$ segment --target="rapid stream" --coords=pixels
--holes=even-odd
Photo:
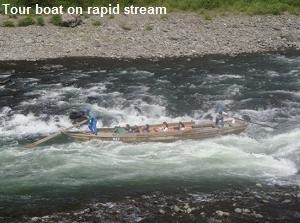
[[[74,58],[33,62],[0,62],[0,79],[8,78],[9,82],[0,86],[0,216],[15,215],[45,212],[50,209],[57,210],[79,205],[99,197],[105,198],[144,191],[155,190],[171,190],[180,187],[194,187],[204,191],[259,183],[270,184],[300,185],[300,53],[283,55],[272,54],[260,55],[246,55],[233,58],[219,56],[191,59],[187,58],[156,60],[115,60],[91,58]],[[145,124],[192,120],[196,122],[212,118],[215,114],[215,106],[223,106],[229,114],[236,117],[249,116],[252,121],[271,126],[267,127],[251,124],[245,132],[238,136],[233,135],[201,141],[179,141],[172,143],[151,143],[129,144],[117,142],[75,142],[63,136],[33,150],[24,149],[23,145],[65,127],[72,126],[68,116],[71,111],[83,109],[88,106],[100,117],[97,127],[131,124]]]

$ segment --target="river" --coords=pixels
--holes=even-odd
[[[12,216],[45,214],[54,211],[76,208],[94,199],[103,199],[154,190],[171,191],[179,187],[192,187],[199,191],[207,191],[237,186],[244,187],[258,183],[272,185],[300,185],[300,58],[299,53],[284,54],[244,55],[236,57],[214,56],[198,58],[184,58],[153,60],[119,60],[95,58],[74,58],[47,60],[35,62],[0,62],[0,78],[10,78],[9,82],[0,87],[0,216]],[[72,125],[67,115],[72,111],[91,107],[100,118],[97,127],[131,124],[162,123],[164,121],[198,121],[213,118],[216,106],[223,106],[230,115],[238,117],[249,116],[253,122],[261,123],[271,126],[270,128],[252,124],[245,132],[238,136],[233,135],[201,141],[179,141],[172,143],[152,143],[126,144],[118,142],[74,142],[63,136],[35,149],[24,149],[23,145],[62,128]]]

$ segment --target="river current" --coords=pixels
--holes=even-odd
[[[300,185],[299,171],[300,167],[300,58],[299,53],[282,55],[277,54],[255,55],[245,55],[233,58],[221,56],[156,60],[115,60],[92,58],[75,58],[39,61],[40,62],[0,62],[0,79],[10,78],[9,82],[0,87],[0,216],[43,213],[50,209],[57,210],[87,202],[99,197],[106,198],[144,191],[159,190],[174,190],[179,187],[193,187],[204,191],[259,183],[270,184]],[[152,143],[126,144],[118,142],[75,142],[63,136],[33,150],[24,149],[23,145],[62,128],[72,125],[67,115],[72,111],[90,107],[99,117],[98,127],[131,124],[161,123],[165,121],[193,121],[198,122],[214,117],[216,106],[223,106],[229,114],[236,117],[249,116],[251,121],[271,126],[267,127],[251,124],[245,132],[238,136],[233,135],[201,141],[179,141],[172,143]]]

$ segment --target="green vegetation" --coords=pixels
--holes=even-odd
[[[8,17],[13,19],[17,19],[19,17],[17,15],[13,15],[9,14]]]
[[[90,17],[90,15],[86,13],[83,14],[83,15],[85,19],[91,18]]]
[[[146,31],[150,31],[153,30],[153,26],[149,25],[146,25],[145,29]]]
[[[212,17],[211,13],[208,12],[210,11],[203,11],[205,12],[201,13],[203,16],[205,20],[212,20],[213,16]]]
[[[60,26],[62,25],[62,19],[61,15],[53,15],[50,20],[50,21],[53,25]]]
[[[101,26],[103,24],[99,21],[94,21],[93,24],[95,26]]]
[[[2,25],[4,27],[15,27],[15,25],[13,21],[7,20],[8,21],[4,21]]]
[[[89,6],[106,6],[110,3],[114,5],[115,4],[119,3],[122,7],[130,5],[141,6],[164,6],[168,7],[168,11],[174,10],[179,10],[198,11],[200,14],[204,11],[215,11],[219,13],[226,12],[239,12],[252,15],[255,14],[280,14],[284,12],[296,13],[300,13],[300,0],[109,0],[111,1],[103,0],[2,0],[3,3],[9,3],[18,6],[22,5],[31,6],[38,4],[41,6],[56,6],[63,5],[64,7],[75,6],[80,6],[86,8]],[[0,12],[4,10],[0,7]]]
[[[35,22],[32,17],[28,16],[24,18],[21,18],[18,22],[18,26],[24,27],[32,25],[36,24],[35,23]]]
[[[44,18],[41,16],[39,16],[35,19],[37,20],[37,24],[40,26],[44,26],[45,24]]]

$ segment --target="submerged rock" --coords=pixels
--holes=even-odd
[[[121,197],[117,200],[105,201],[93,203],[79,210],[68,212],[49,214],[42,217],[28,217],[27,219],[19,221],[13,221],[10,223],[23,222],[41,222],[45,223],[62,222],[143,222],[209,222],[213,223],[230,222],[261,222],[264,218],[271,222],[278,222],[278,211],[284,222],[298,222],[300,217],[300,213],[296,211],[299,207],[296,199],[291,199],[289,205],[282,205],[281,201],[286,200],[286,193],[297,195],[298,189],[283,188],[277,189],[272,188],[268,191],[267,185],[262,191],[251,188],[258,195],[264,197],[267,193],[270,197],[270,203],[257,202],[257,200],[247,192],[243,192],[234,190],[217,191],[210,194],[204,194],[200,192],[193,192],[192,195],[184,191],[167,193],[149,193],[149,195],[142,197],[141,195],[133,196],[129,198]],[[231,198],[241,196],[241,199],[237,199],[235,208],[232,214],[222,210],[227,210],[231,205]],[[199,197],[204,197],[207,199],[199,199]],[[9,221],[3,221],[8,223]]]
[[[244,213],[250,213],[250,210],[246,208],[241,211]]]
[[[31,220],[31,222],[37,222],[41,219],[38,217],[32,217]]]
[[[228,212],[223,212],[223,216],[230,216],[230,213]]]
[[[284,199],[286,200],[282,201],[283,204],[290,203],[291,203],[291,200],[289,199]]]
[[[242,209],[238,208],[236,208],[233,210],[237,213],[242,213]]]
[[[217,209],[216,214],[221,217],[223,216],[223,211],[219,210],[218,211]]]
[[[191,208],[187,208],[186,210],[186,214],[187,212],[188,214],[192,212],[193,210]]]
[[[257,218],[263,218],[263,215],[257,213],[253,213],[253,216]]]
[[[159,213],[161,214],[165,214],[166,213],[163,209],[159,209]]]
[[[182,211],[181,210],[176,204],[173,209],[174,209],[175,213],[176,212]]]
[[[230,216],[230,213],[229,212],[225,212],[220,210],[217,210],[216,213],[219,217],[228,216]]]
[[[222,223],[222,221],[214,218],[209,218],[207,222],[210,223]]]
[[[185,203],[184,208],[186,209],[190,208],[189,204],[187,203]]]

